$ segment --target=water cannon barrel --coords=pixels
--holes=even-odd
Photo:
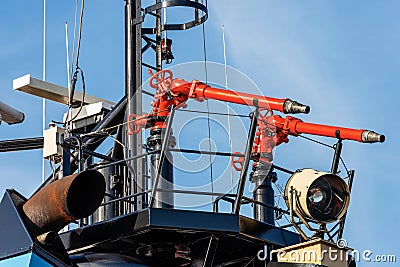
[[[360,129],[356,129],[324,125],[320,124],[316,124],[304,122],[300,120],[294,120],[295,124],[294,127],[295,132],[299,134],[302,133],[330,137],[337,138],[339,137],[344,140],[352,140],[361,142],[365,143],[369,143],[384,142],[385,140],[385,136],[371,131]]]
[[[310,107],[289,99],[283,99],[275,98],[240,92],[233,91],[210,87],[210,86],[204,84],[196,87],[196,97],[199,98],[213,99],[223,101],[245,105],[254,106],[256,99],[259,107],[263,109],[269,109],[282,112],[286,114],[305,113],[309,113]]]
[[[157,89],[156,99],[168,91],[171,96],[176,97],[176,105],[185,102],[187,98],[202,99],[212,99],[232,103],[250,106],[254,106],[256,105],[260,108],[266,110],[280,111],[286,114],[305,113],[310,113],[310,107],[287,98],[283,99],[268,97],[260,95],[246,93],[212,87],[197,80],[194,80],[190,82],[179,78],[172,79],[173,75],[170,70],[162,70],[154,74],[150,70],[151,77],[149,81],[151,87]]]
[[[69,223],[78,219],[84,218],[90,215],[98,208],[101,203],[105,193],[105,181],[103,176],[100,172],[93,170],[87,170],[79,173],[64,177],[48,185],[36,193],[24,204],[22,208],[27,220],[29,227],[38,235],[51,231],[57,232]]]
[[[8,124],[15,124],[20,123],[24,121],[25,117],[24,113],[21,112],[17,110],[2,102],[0,102],[0,116],[1,120],[5,121]]]

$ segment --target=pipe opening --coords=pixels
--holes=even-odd
[[[67,212],[72,216],[76,218],[83,218],[88,216],[92,214],[98,207],[102,200],[104,196],[105,188],[105,182],[103,176],[99,172],[92,170],[88,170],[84,172],[79,174],[78,175],[71,184],[67,194],[66,202]]]

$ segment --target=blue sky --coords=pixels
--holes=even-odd
[[[361,250],[369,249],[376,254],[398,254],[400,235],[398,229],[400,225],[400,216],[397,210],[399,180],[397,176],[400,144],[398,137],[400,127],[397,122],[400,75],[400,18],[398,14],[400,2],[395,0],[335,1],[306,0],[302,1],[267,1],[209,0],[209,19],[205,25],[208,60],[223,63],[223,53],[221,28],[224,24],[227,47],[227,63],[250,77],[266,95],[276,97],[289,97],[310,105],[311,113],[306,116],[298,116],[304,120],[312,122],[375,130],[386,135],[386,143],[369,145],[353,142],[345,142],[343,156],[349,168],[356,169],[355,183],[345,233],[350,246]],[[41,136],[41,99],[18,92],[12,92],[12,80],[27,73],[38,78],[42,78],[42,1],[28,1],[23,3],[9,0],[4,0],[0,12],[0,100],[21,110],[27,115],[24,124],[11,126],[4,124],[0,125],[0,140]],[[123,1],[103,1],[86,1],[85,16],[80,63],[84,70],[88,93],[117,102],[124,94]],[[47,81],[66,86],[65,40],[64,23],[68,21],[71,43],[75,1],[53,1],[47,0]],[[41,150],[25,152],[15,152],[0,155],[0,195],[7,188],[13,187],[28,197],[39,184],[41,179]],[[290,143],[279,147],[275,156],[275,163],[293,169],[309,167],[329,171],[332,152],[292,137]],[[203,60],[201,27],[189,31],[169,34],[174,40],[173,48],[176,59],[173,64]],[[48,102],[48,121],[61,118],[66,107]],[[373,266],[377,264],[363,262],[358,266]],[[328,139],[320,139],[326,142],[334,143]]]

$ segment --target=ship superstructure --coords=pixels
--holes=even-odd
[[[17,260],[31,266],[295,266],[346,266],[353,261],[346,257],[334,263],[323,259],[293,261],[284,257],[282,251],[297,251],[309,248],[318,253],[323,249],[334,249],[336,242],[342,238],[355,170],[348,170],[344,178],[338,175],[343,140],[371,143],[384,142],[385,136],[369,130],[347,128],[307,122],[291,114],[308,114],[311,107],[289,98],[277,98],[247,92],[245,87],[240,91],[221,88],[205,81],[176,77],[174,71],[164,67],[174,59],[173,40],[166,37],[167,31],[182,31],[202,25],[208,18],[207,1],[189,0],[156,1],[152,5],[144,6],[141,0],[126,0],[125,10],[126,56],[125,95],[117,104],[86,94],[83,70],[79,66],[79,51],[73,66],[72,79],[69,89],[36,79],[28,75],[14,80],[14,89],[68,105],[68,109],[61,123],[54,122],[44,133],[44,137],[26,140],[12,140],[2,143],[2,149],[10,151],[43,148],[43,156],[57,167],[29,200],[14,190],[7,190],[0,205],[1,228],[0,251],[0,266],[12,266]],[[249,107],[248,124],[244,150],[237,152],[191,150],[177,146],[173,125],[176,111],[186,108],[193,101],[204,102],[210,99]],[[226,157],[230,160],[238,178],[231,192],[210,192],[174,189],[174,153],[209,154]],[[335,142],[331,171],[323,172],[309,168],[290,170],[274,164],[273,157],[276,147],[302,135],[330,136]],[[205,211],[176,208],[174,201],[176,194],[213,196],[212,211]],[[273,186],[280,171],[291,176],[282,193],[287,209],[276,206]],[[192,20],[180,23],[169,23],[169,9],[186,8],[192,11]],[[110,135],[115,141],[105,154],[97,149]],[[253,217],[241,215],[242,205],[252,205]],[[290,217],[290,224],[281,227],[274,222],[283,216]],[[252,197],[245,197],[244,190],[247,183],[255,185]],[[154,64],[143,61],[144,53],[153,53]],[[221,212],[221,202],[232,204],[229,212]],[[145,108],[144,95],[152,99],[151,106]],[[151,91],[146,90],[143,80],[148,76]],[[77,83],[82,84],[83,92],[76,92]],[[286,229],[293,226],[296,232]],[[351,249],[342,247],[344,253]]]

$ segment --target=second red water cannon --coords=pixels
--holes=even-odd
[[[289,116],[283,119],[280,115],[269,116],[267,123],[270,127],[275,128],[276,131],[283,131],[290,135],[307,134],[330,137],[346,140],[351,140],[360,142],[365,143],[369,143],[384,142],[386,137],[382,134],[379,134],[373,131],[361,129],[356,129],[334,126],[319,124],[304,122],[300,119]]]

